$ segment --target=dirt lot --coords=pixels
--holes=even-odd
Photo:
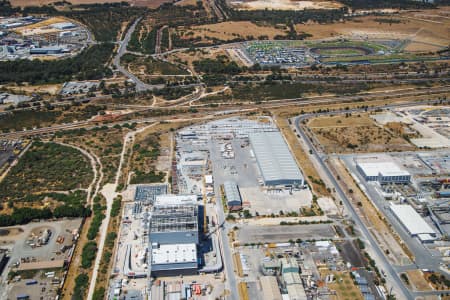
[[[411,41],[404,48],[409,51],[435,51],[449,45],[448,44],[450,33],[450,7],[444,7],[437,10],[418,11],[403,12],[396,14],[381,17],[373,16],[367,16],[353,19],[344,23],[324,24],[297,24],[296,28],[299,32],[303,31],[312,34],[311,39],[317,39],[333,37],[342,37],[366,39],[403,39]],[[395,22],[380,22],[380,19],[388,20],[391,19]]]
[[[331,283],[328,283],[328,287],[332,290],[336,290],[336,295],[329,298],[334,300],[359,299],[364,299],[362,293],[354,283],[352,278],[350,277],[349,273],[339,272],[328,272],[330,271],[321,273],[321,277],[324,278],[329,274],[333,274],[336,280]]]
[[[432,289],[430,285],[425,279],[423,273],[419,270],[411,270],[406,272],[407,275],[410,283],[416,290],[423,291],[428,291],[432,290]]]
[[[318,0],[308,1],[277,0],[271,0],[267,1],[261,0],[257,0],[253,1],[230,1],[231,6],[241,10],[262,10],[266,9],[287,10],[293,10],[316,9],[333,9],[342,7],[342,4],[335,1],[322,1]]]
[[[237,38],[244,38],[250,36],[257,37],[261,35],[267,35],[271,39],[277,35],[282,35],[286,34],[285,30],[276,28],[271,26],[259,26],[249,21],[240,21],[236,22],[224,22],[220,23],[196,26],[193,26],[185,29],[184,34],[194,32],[193,37],[203,37],[216,38],[222,40],[231,40]]]
[[[26,86],[28,85],[22,86],[7,86],[7,88],[13,91],[15,91],[19,93],[23,93],[27,94],[38,93],[46,94],[55,95],[61,90],[62,84],[49,84],[47,85],[40,85]]]
[[[416,148],[399,136],[386,130],[382,127],[377,125],[367,114],[358,114],[347,117],[345,116],[320,117],[309,121],[308,126],[313,132],[325,151],[329,153],[350,152],[400,151],[413,150]]]

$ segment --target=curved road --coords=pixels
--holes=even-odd
[[[141,92],[151,90],[164,88],[166,85],[150,85],[143,82],[136,76],[130,72],[120,64],[121,57],[127,52],[127,47],[132,35],[135,30],[137,25],[142,19],[142,17],[136,20],[129,29],[126,34],[123,40],[119,42],[119,47],[116,55],[113,59],[113,64],[116,68],[119,71],[135,83],[135,87],[137,92]]]

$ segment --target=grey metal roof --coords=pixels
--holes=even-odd
[[[251,133],[249,136],[250,141],[264,180],[266,183],[271,181],[294,180],[298,180],[303,182],[303,176],[287,145],[280,132],[262,132],[260,133]]]
[[[224,182],[224,189],[228,204],[229,203],[237,203],[237,202],[241,203],[242,201],[238,188],[236,183],[231,181],[228,181]]]

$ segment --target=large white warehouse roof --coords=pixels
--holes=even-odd
[[[411,235],[414,236],[421,234],[425,234],[436,235],[436,233],[426,221],[416,212],[412,206],[403,204],[400,205],[396,204],[391,204],[391,209],[394,214]]]
[[[383,162],[358,162],[359,167],[362,169],[366,176],[377,176],[381,173],[381,176],[408,176],[411,174],[410,173],[403,169],[399,167],[396,163],[389,161],[385,161]]]
[[[304,178],[285,141],[281,135],[277,130],[276,132],[270,132],[252,133],[248,135],[261,172],[266,185],[300,184],[303,184]]]

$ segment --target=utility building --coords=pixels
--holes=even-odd
[[[269,132],[253,133],[249,134],[249,138],[253,152],[256,158],[258,166],[264,182],[265,186],[300,186],[304,184],[304,178],[283,137],[280,132],[275,131],[273,132]]]
[[[242,200],[240,192],[238,187],[236,183],[232,181],[227,181],[225,182],[224,183],[224,190],[227,202],[227,205],[230,210],[238,210],[242,208]]]

